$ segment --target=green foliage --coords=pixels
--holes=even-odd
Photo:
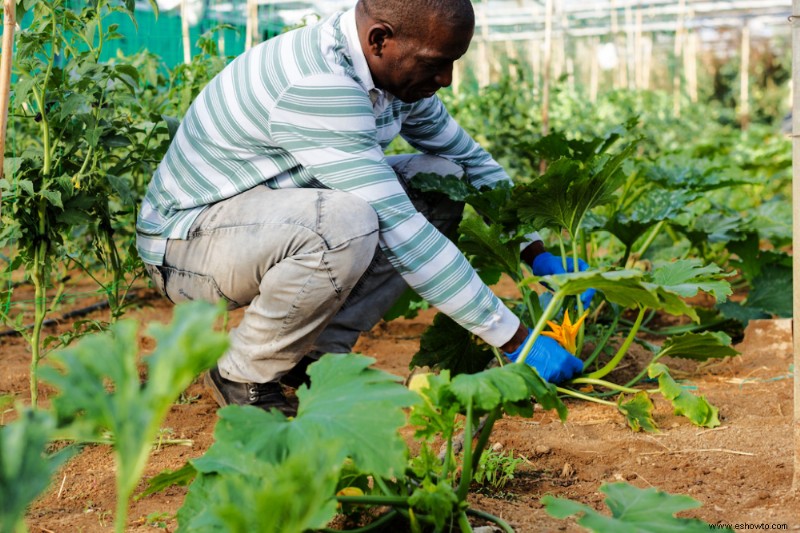
[[[42,492],[46,489],[57,468],[71,456],[74,450],[71,446],[53,454],[47,452],[48,445],[53,436],[55,423],[51,415],[45,412],[19,408],[17,412],[18,418],[13,422],[0,428],[0,532],[26,531],[23,519],[28,505]]]
[[[715,264],[703,265],[699,259],[687,259],[661,264],[655,268],[652,277],[654,283],[683,297],[694,296],[700,291],[713,295],[718,301],[724,301],[732,292],[729,283],[722,278],[732,275],[722,273],[722,269]]]
[[[465,373],[475,373],[484,369],[493,356],[491,349],[487,345],[477,342],[476,338],[450,318],[442,313],[438,313],[434,318],[432,325],[426,329],[421,338],[419,351],[413,356],[409,367],[430,367],[438,370],[447,369],[454,375]]]
[[[561,520],[571,516],[578,515],[577,523],[590,531],[597,533],[635,533],[640,532],[663,533],[678,531],[689,533],[700,533],[709,531],[709,525],[697,519],[678,518],[674,515],[682,511],[699,507],[700,503],[689,496],[664,493],[654,488],[640,489],[624,483],[616,483],[602,485],[599,490],[607,495],[605,501],[611,512],[611,516],[600,514],[591,507],[569,500],[546,495],[541,500],[548,514]]]
[[[730,346],[731,340],[729,336],[722,332],[705,332],[701,333],[688,333],[668,338],[663,344],[658,353],[658,357],[668,356],[703,361],[713,358],[720,358],[737,355],[740,353]]]
[[[506,452],[497,452],[487,449],[481,454],[477,469],[475,470],[474,481],[480,485],[488,485],[495,490],[502,490],[513,478],[518,466],[524,462],[524,459],[520,457],[514,457],[514,451],[510,450]]]
[[[657,425],[652,415],[654,406],[647,392],[641,391],[633,395],[634,396],[626,402],[623,394],[620,394],[617,404],[618,409],[625,417],[631,429],[636,432],[643,431],[652,433],[657,432]]]
[[[158,345],[153,353],[145,358],[148,380],[141,384],[138,368],[138,324],[133,321],[123,321],[111,327],[108,333],[86,337],[74,346],[53,355],[52,359],[61,369],[49,367],[42,369],[43,377],[58,389],[59,393],[53,400],[53,407],[61,422],[68,425],[64,430],[65,435],[78,440],[94,440],[107,431],[111,433],[115,452],[118,499],[116,523],[118,532],[124,529],[128,499],[141,476],[159,427],[176,398],[200,373],[213,365],[227,346],[227,335],[213,330],[214,323],[220,315],[220,309],[203,302],[193,302],[176,307],[172,325],[153,324],[147,329]]]
[[[678,384],[670,375],[667,366],[655,362],[648,369],[649,378],[658,378],[659,389],[664,397],[671,401],[675,414],[685,416],[694,424],[698,426],[711,428],[719,426],[718,409],[710,404],[703,396],[698,397],[692,394]]]
[[[345,457],[350,457],[357,468],[386,477],[404,472],[407,451],[405,442],[397,431],[406,423],[402,409],[418,402],[418,397],[400,385],[393,376],[367,367],[375,360],[354,354],[324,356],[309,368],[311,388],[302,387],[298,392],[300,404],[297,417],[291,420],[276,411],[268,413],[252,407],[229,406],[220,411],[220,419],[215,430],[215,442],[204,456],[191,462],[199,473],[177,518],[183,531],[205,531],[219,526],[234,531],[300,531],[324,526],[336,511],[335,491]],[[270,509],[266,517],[259,509]],[[250,514],[240,509],[253,509]]]

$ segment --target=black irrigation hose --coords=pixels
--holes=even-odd
[[[109,302],[106,300],[86,307],[73,310],[62,314],[59,318],[53,319],[48,319],[43,322],[42,327],[54,326],[59,324],[64,321],[85,316],[96,311],[102,310],[109,307]],[[141,301],[145,301],[156,298],[159,294],[149,294],[144,296],[140,296],[133,294],[128,294],[125,298],[126,302],[137,299]],[[14,328],[0,331],[0,337],[9,336],[17,336],[21,335],[20,330]],[[22,327],[21,330],[29,330],[34,328],[33,324],[29,324]]]

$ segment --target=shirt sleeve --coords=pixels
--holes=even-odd
[[[501,182],[511,183],[511,179],[505,171],[450,115],[439,98],[435,96],[416,102],[403,123],[401,134],[411,145],[421,151],[438,155],[461,165],[465,170],[468,180],[477,187],[486,186],[492,187]]]
[[[270,115],[270,133],[273,141],[288,152],[324,186],[353,194],[366,201],[375,209],[379,221],[380,245],[392,264],[411,287],[432,304],[467,329],[494,346],[501,346],[511,338],[519,326],[519,320],[480,279],[456,246],[433,226],[414,207],[385,158],[377,139],[376,122],[368,95],[355,82],[332,74],[322,74],[304,79],[302,83],[289,86],[277,101]]]

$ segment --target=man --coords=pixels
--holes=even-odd
[[[369,330],[408,286],[479,337],[516,359],[529,331],[480,280],[455,245],[443,235],[459,224],[461,205],[432,200],[407,188],[408,180],[420,172],[462,176],[479,187],[510,180],[500,166],[452,120],[434,93],[451,84],[453,63],[467,51],[475,24],[470,0],[359,0],[354,9],[268,41],[239,56],[202,91],[190,108],[149,187],[137,223],[139,251],[157,287],[174,302],[190,299],[225,300],[231,307],[248,306],[241,324],[231,332],[231,346],[205,380],[219,404],[250,404],[291,414],[294,409],[284,396],[281,384],[295,386],[305,380],[305,368],[323,353],[348,353],[362,331]],[[540,338],[528,360],[549,381],[565,380],[581,370],[582,362],[546,338]],[[521,253],[539,275],[561,271],[560,260],[544,252],[537,240]],[[399,133],[424,154],[386,158],[383,151]]]

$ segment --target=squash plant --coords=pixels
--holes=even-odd
[[[530,299],[529,284],[540,281],[553,291],[540,313],[531,304],[514,307],[523,321],[535,327],[522,353],[527,352],[552,318],[563,313],[567,322],[573,296],[591,288],[598,289],[606,303],[602,306],[613,314],[611,325],[584,363],[584,375],[558,389],[564,394],[607,404],[621,410],[634,430],[655,430],[650,394],[658,390],[644,392],[632,387],[646,375],[647,370],[626,384],[615,384],[602,379],[618,366],[638,334],[646,315],[661,311],[699,321],[699,314],[683,299],[703,291],[723,301],[731,292],[725,273],[715,265],[702,265],[699,260],[681,260],[663,264],[650,271],[617,269],[594,264],[592,271],[539,279],[532,277],[519,281],[519,244],[521,236],[535,229],[550,228],[555,236],[562,256],[584,257],[587,246],[586,225],[594,208],[609,209],[629,193],[623,186],[630,181],[626,167],[637,141],[628,142],[612,154],[609,149],[636,123],[631,122],[603,137],[576,142],[556,133],[544,138],[533,148],[550,162],[546,172],[529,183],[491,190],[479,190],[455,178],[436,181],[424,177],[413,185],[427,190],[438,190],[469,204],[481,215],[467,218],[461,223],[459,244],[474,266],[488,278],[497,279],[498,271],[510,275],[523,289],[523,302]],[[471,372],[492,357],[492,351],[476,342],[470,334],[453,327],[447,319],[437,317],[431,330],[423,336],[420,350],[411,364]],[[722,333],[688,334],[670,339],[654,356],[652,363],[667,355],[703,360],[709,357],[722,357],[737,354],[729,345],[731,339]],[[685,395],[676,393],[666,366],[650,366],[651,377],[658,377],[661,394],[695,424],[712,427],[719,424],[715,409],[701,398],[689,403]],[[637,314],[614,356],[603,367],[592,370],[592,366],[618,329],[623,309],[635,309]],[[582,356],[583,334],[582,323],[574,338],[558,339]],[[576,388],[601,387],[611,392],[585,393]],[[640,230],[639,234],[659,231],[658,222],[653,221],[653,227]],[[617,403],[602,399],[610,393],[618,394]],[[582,317],[581,301],[577,299],[577,314]],[[458,347],[442,351],[441,346]],[[634,238],[626,248],[628,254]]]

